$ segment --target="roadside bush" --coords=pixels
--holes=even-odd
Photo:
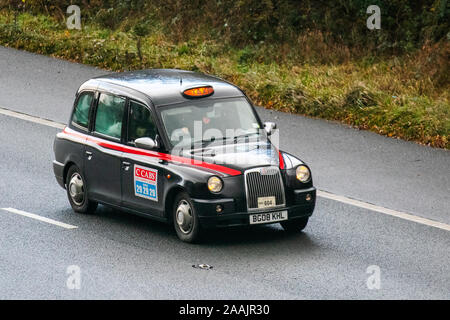
[[[450,97],[449,84],[450,43],[445,33],[448,29],[448,3],[440,0],[411,3],[402,0],[378,1],[382,10],[382,30],[372,32],[365,27],[367,1],[340,0],[330,4],[321,1],[253,0],[190,1],[172,0],[135,1],[99,0],[81,1],[83,30],[67,30],[65,26],[65,1],[28,0],[19,8],[16,2],[0,0],[0,36],[0,44],[89,64],[116,71],[149,68],[178,68],[214,74],[242,87],[256,104],[278,110],[334,120],[389,136],[412,140],[438,147],[450,148]],[[395,19],[385,15],[385,9]]]
[[[141,19],[147,16],[157,19],[165,34],[177,41],[184,41],[193,37],[212,38],[219,38],[234,45],[244,47],[249,44],[264,42],[288,43],[294,45],[301,34],[307,34],[311,31],[319,32],[327,37],[321,43],[336,43],[350,47],[367,48],[381,52],[398,53],[419,47],[427,40],[434,42],[446,38],[449,28],[450,1],[440,0],[407,1],[403,0],[341,0],[337,1],[309,0],[298,1],[292,0],[223,0],[219,1],[199,0],[105,0],[82,0],[77,3],[82,9],[83,16],[96,22],[102,27],[117,29],[125,19]],[[73,2],[60,0],[25,0],[24,9],[34,13],[52,14],[60,21],[64,21],[66,7]],[[382,20],[382,29],[375,32],[366,28],[367,15],[366,10],[369,5],[377,5],[381,8]],[[22,0],[0,0],[0,7],[16,8],[23,5]]]

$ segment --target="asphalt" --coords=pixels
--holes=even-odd
[[[0,209],[0,299],[20,298],[87,299],[141,298],[148,299],[338,299],[450,299],[450,239],[448,231],[442,230],[319,197],[316,210],[304,232],[296,234],[287,234],[277,225],[209,232],[204,244],[191,245],[180,242],[170,226],[101,206],[95,215],[79,215],[72,212],[63,189],[56,184],[51,168],[53,139],[58,129],[0,115],[0,208],[12,207],[77,226],[70,230],[8,212]],[[281,145],[284,150],[299,156],[312,167],[316,186],[324,190],[443,222],[449,223],[449,151],[434,149],[357,130],[333,123],[270,111],[260,108],[259,112],[264,119],[276,121],[281,131]],[[28,53],[0,47],[0,106],[9,109],[61,122],[67,121],[76,88],[85,80],[106,71]],[[72,291],[66,287],[67,268],[75,264],[81,269],[81,289]],[[372,264],[380,268],[380,290],[369,290],[366,283],[370,275],[365,272]],[[214,269],[202,270],[191,267],[201,263],[211,264]]]
[[[368,131],[362,131],[336,123],[258,108],[262,119],[276,122],[280,131],[280,145],[282,149],[299,157],[308,163],[313,171],[313,178],[317,187],[324,190],[349,197],[443,222],[450,223],[450,151],[421,146],[415,143],[384,137]],[[110,73],[105,70],[9,48],[0,47],[0,107],[6,108],[67,124],[73,102],[75,92],[82,83],[92,77]]]

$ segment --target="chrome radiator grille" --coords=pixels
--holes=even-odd
[[[258,210],[258,197],[264,197],[275,196],[276,207],[284,206],[285,200],[284,188],[280,172],[278,167],[262,167],[245,171],[245,178],[247,201],[247,206],[248,210]]]

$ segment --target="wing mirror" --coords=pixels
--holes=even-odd
[[[158,147],[157,142],[151,138],[147,137],[141,137],[143,138],[139,138],[134,141],[136,147],[149,150],[152,150]]]
[[[264,124],[264,128],[268,136],[272,135],[273,134],[275,129],[277,128],[276,123],[272,122],[265,122]]]

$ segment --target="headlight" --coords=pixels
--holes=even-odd
[[[216,176],[213,176],[208,179],[208,184],[207,182],[208,188],[209,190],[214,193],[217,193],[221,191],[223,187],[223,183],[221,179],[220,178]]]
[[[306,166],[302,165],[301,165],[296,168],[296,178],[303,183],[305,183],[309,181],[310,179],[310,171]]]

